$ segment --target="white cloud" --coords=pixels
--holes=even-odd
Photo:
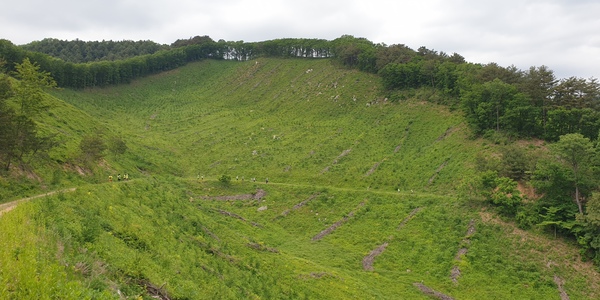
[[[334,39],[344,34],[364,37],[376,43],[403,44],[415,49],[421,46],[449,53],[457,52],[473,62],[485,63],[496,62],[504,66],[513,64],[522,69],[532,66],[547,65],[560,77],[573,76],[587,77],[600,75],[600,37],[596,31],[600,26],[600,4],[595,1],[576,1],[558,0],[542,1],[494,0],[486,1],[464,0],[447,1],[437,0],[420,0],[320,1],[310,0],[300,1],[278,0],[259,1],[241,0],[200,1],[186,0],[90,0],[86,1],[66,0],[48,1],[38,0],[7,1],[0,12],[0,37],[21,44],[49,37],[64,39],[101,40],[149,40],[169,44],[178,39],[201,35],[209,35],[214,39],[256,41],[284,38],[313,38]]]

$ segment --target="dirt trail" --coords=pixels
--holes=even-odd
[[[13,209],[20,203],[28,201],[34,199],[53,195],[58,193],[62,193],[71,192],[75,191],[78,188],[68,188],[70,189],[66,189],[55,191],[53,191],[46,193],[38,195],[20,199],[5,203],[1,204],[0,205],[0,216],[5,213],[8,212]]]

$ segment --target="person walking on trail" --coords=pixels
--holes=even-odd
[[[268,184],[269,183],[269,179],[267,177],[266,179],[266,183]]]
[[[121,174],[118,174],[117,179],[119,181],[121,181]]]
[[[108,179],[109,177],[109,182],[112,182],[113,181],[113,177],[114,176],[110,175],[109,175]]]

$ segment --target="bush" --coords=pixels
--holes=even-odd
[[[227,175],[223,174],[225,175],[220,176],[218,180],[225,185],[229,185],[231,181],[231,176]]]

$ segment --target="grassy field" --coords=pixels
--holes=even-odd
[[[121,86],[80,91],[64,90],[52,92],[56,103],[44,125],[49,132],[64,132],[66,143],[49,155],[56,161],[73,162],[82,134],[123,137],[129,149],[123,156],[108,155],[102,163],[79,175],[76,164],[58,173],[39,168],[43,181],[56,181],[52,187],[76,185],[78,190],[33,200],[0,217],[1,298],[130,298],[168,295],[172,299],[429,299],[417,286],[422,285],[457,299],[561,299],[556,277],[564,280],[564,288],[572,300],[598,297],[598,274],[592,265],[579,261],[576,248],[563,241],[550,239],[538,233],[523,232],[486,210],[484,204],[457,191],[475,175],[473,168],[475,154],[489,146],[472,139],[461,115],[418,98],[395,103],[384,98],[376,76],[336,67],[329,60],[263,59],[245,62],[204,61]],[[128,172],[132,181],[107,183],[108,175]],[[218,180],[225,174],[232,179],[229,183]]]

